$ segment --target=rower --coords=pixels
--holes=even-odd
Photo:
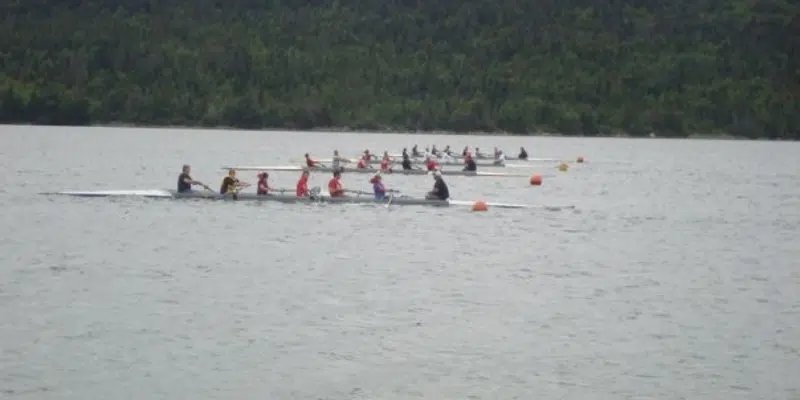
[[[315,168],[317,163],[313,160],[311,159],[309,153],[306,153],[305,155],[305,159],[306,165],[308,168]]]
[[[463,170],[464,171],[470,171],[472,172],[477,171],[477,165],[469,152],[467,152],[466,157],[465,155],[464,162],[465,166]]]
[[[411,170],[412,168],[412,164],[409,157],[407,153],[403,153],[403,157],[402,166],[403,170]]]
[[[269,193],[268,177],[269,177],[268,173],[264,172],[260,172],[257,176],[258,176],[257,191],[257,195],[268,195]]]
[[[498,151],[495,157],[494,164],[495,165],[504,166],[506,158],[505,154],[502,150],[498,150]]]
[[[421,155],[418,149],[418,145],[416,143],[412,148],[412,156],[415,157],[420,157]]]
[[[370,161],[373,157],[373,156],[368,149],[365,149],[363,153],[367,161]]]
[[[390,158],[388,154],[389,153],[385,151],[382,159],[380,165],[380,170],[389,170],[390,168]]]
[[[356,168],[360,169],[364,169],[371,168],[369,165],[369,154],[365,153],[359,160],[356,166]]]
[[[330,197],[344,197],[344,190],[340,180],[341,172],[337,171],[333,171],[333,178],[329,181],[328,185],[328,189]]]
[[[443,154],[450,156],[452,155],[452,152],[449,145],[446,145],[443,151],[442,150]]]
[[[442,162],[445,163],[454,163],[455,161],[455,159],[445,152],[440,152],[438,159]]]
[[[528,154],[524,147],[520,147],[520,152],[518,156],[519,159],[522,160],[527,160],[528,158]]]
[[[308,197],[310,193],[308,187],[309,171],[306,169],[304,169],[297,183],[296,190],[296,195],[299,197]]]
[[[190,165],[183,165],[182,172],[179,176],[177,184],[177,193],[188,193],[192,192],[191,186],[193,185],[206,186],[199,181],[193,180],[190,175],[191,169]]]
[[[475,158],[483,158],[484,155],[481,153],[478,147],[475,147]]]
[[[437,156],[438,156],[439,152],[434,144],[433,146],[432,144],[431,153],[432,155]]]
[[[439,168],[435,160],[430,156],[429,156],[425,158],[425,164],[428,171],[433,171]]]
[[[449,190],[446,183],[444,181],[442,175],[440,171],[434,171],[433,175],[435,182],[433,190],[429,192],[426,196],[426,200],[445,200],[449,199]]]
[[[243,187],[250,186],[246,183],[240,182],[236,177],[236,169],[229,169],[228,175],[223,180],[220,189],[220,194],[223,195],[231,193],[235,196],[239,189]]]
[[[340,156],[338,150],[334,150],[332,161],[332,169],[335,170],[340,170],[340,172],[343,168],[340,163],[350,162],[345,158]]]
[[[371,178],[369,182],[373,185],[373,189],[374,195],[375,200],[381,200],[386,199],[386,190],[384,185],[383,185],[380,173],[377,173]]]
[[[466,157],[467,155],[468,153],[469,155],[469,150],[468,146],[465,146],[463,150],[462,151],[462,157]]]
[[[493,152],[493,158],[496,159],[499,157],[499,151],[497,147],[494,147]]]

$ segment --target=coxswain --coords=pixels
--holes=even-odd
[[[260,172],[257,176],[258,176],[257,191],[257,195],[268,195],[269,193],[268,177],[269,177],[268,173],[264,172]]]
[[[344,197],[344,190],[342,184],[340,180],[341,176],[341,172],[334,170],[332,179],[328,182],[328,190],[330,197]]]
[[[429,156],[425,158],[425,162],[426,168],[429,171],[433,171],[439,168],[436,162],[433,157]]]
[[[462,151],[462,157],[466,157],[469,152],[469,150],[468,145],[467,147],[466,145]]]
[[[503,151],[502,150],[498,150],[494,160],[494,165],[499,165],[503,166],[505,163],[506,157]]]
[[[235,195],[238,190],[243,187],[249,186],[248,184],[240,182],[236,177],[236,173],[235,169],[229,169],[228,174],[223,180],[220,189],[220,194],[224,195],[225,194],[232,193]]]
[[[404,170],[409,170],[413,169],[412,166],[412,164],[410,158],[407,153],[403,153],[402,168]]]
[[[433,190],[429,192],[426,196],[426,200],[445,200],[449,199],[449,190],[446,183],[444,181],[442,175],[440,171],[434,171],[433,176],[435,181],[434,185]]]
[[[190,175],[191,171],[191,167],[188,165],[183,165],[182,172],[179,176],[177,183],[177,193],[188,193],[192,192],[191,186],[193,185],[206,186],[199,181],[193,180]]]
[[[465,166],[463,170],[464,171],[477,171],[477,165],[469,152],[467,152],[466,157],[465,155],[464,162]]]
[[[301,176],[297,182],[296,189],[296,195],[299,197],[305,197],[309,196],[308,181],[310,175],[309,171],[304,169]]]
[[[317,162],[311,159],[309,153],[306,153],[305,155],[305,159],[306,165],[308,168],[312,168],[316,167],[317,163]]]
[[[522,160],[527,160],[528,158],[528,154],[524,147],[520,147],[520,152],[518,156],[519,159]]]
[[[380,165],[380,170],[386,171],[385,170],[390,170],[390,164],[391,160],[388,154],[389,153],[385,151],[382,159]]]
[[[418,145],[415,144],[412,148],[412,156],[415,157],[420,157],[421,155],[418,149]]]
[[[383,185],[380,173],[377,173],[371,178],[369,182],[373,185],[373,189],[374,195],[375,200],[382,200],[386,198],[386,190],[384,185]]]

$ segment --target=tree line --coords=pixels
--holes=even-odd
[[[0,5],[0,122],[79,125],[113,123],[303,129],[330,127],[373,130],[391,129],[508,132],[523,134],[540,131],[587,135],[626,134],[682,137],[694,133],[725,133],[755,138],[800,139],[800,5],[788,0],[641,0],[636,2],[575,0],[479,0],[427,2],[416,0],[326,0],[172,0],[9,0]]]

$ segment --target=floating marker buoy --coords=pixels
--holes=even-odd
[[[542,184],[542,178],[540,175],[536,174],[531,176],[529,181],[530,183],[530,185],[538,186]]]
[[[487,211],[488,209],[487,203],[481,200],[480,200],[475,202],[474,202],[472,206],[472,210],[473,212],[480,211]]]

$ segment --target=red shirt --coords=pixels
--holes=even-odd
[[[310,157],[306,157],[306,165],[309,167],[315,167],[315,161],[313,161]]]
[[[427,170],[430,171],[435,170],[438,166],[434,160],[433,159],[429,159],[426,163]]]
[[[339,178],[334,177],[329,181],[328,186],[329,195],[332,197],[340,197],[344,194]]]
[[[260,195],[264,195],[268,194],[269,188],[269,187],[267,182],[265,178],[264,180],[260,180],[258,181],[257,194]]]
[[[366,168],[366,161],[363,159],[365,158],[360,158],[356,166],[356,168],[360,168],[361,169]]]
[[[307,175],[302,175],[300,179],[299,179],[297,183],[296,194],[299,198],[300,197],[308,196],[309,193],[307,185],[308,179]]]
[[[380,165],[380,169],[385,170],[389,169],[389,159],[385,158],[381,161]]]

